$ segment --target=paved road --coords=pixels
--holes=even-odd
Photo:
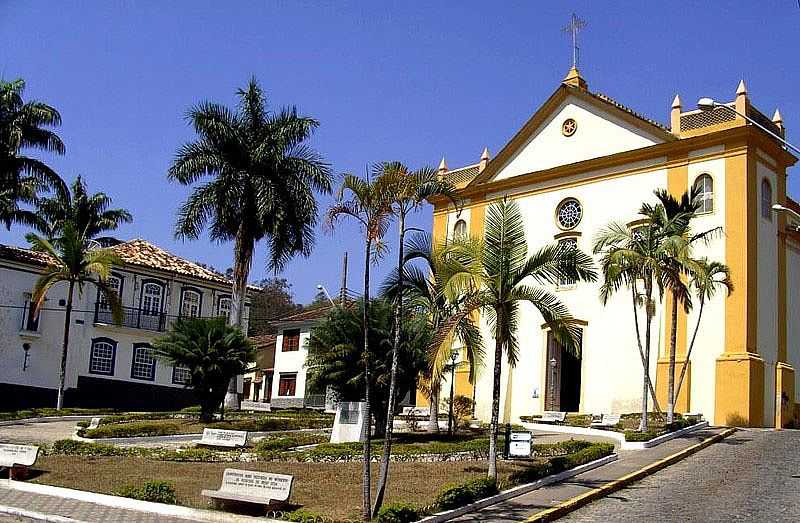
[[[10,425],[6,425],[0,426],[0,442],[7,443],[51,443],[60,439],[69,439],[72,435],[78,420],[68,420],[70,421],[27,422],[23,421]]]
[[[558,520],[560,523],[575,522],[606,522],[629,521],[652,522],[710,522],[751,521],[755,522],[800,521],[800,431],[764,431],[743,429],[730,437],[630,486]]]

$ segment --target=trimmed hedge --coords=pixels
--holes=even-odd
[[[35,408],[16,411],[0,412],[0,421],[7,421],[21,419],[43,417],[66,416],[89,415],[109,414],[115,412],[113,409],[94,409],[72,408],[63,408],[59,410],[52,408]]]
[[[420,517],[419,511],[414,505],[407,503],[394,503],[382,507],[378,513],[376,518],[378,523],[411,523],[417,521]]]
[[[131,421],[133,422],[110,424],[102,424],[94,429],[89,429],[82,431],[84,437],[93,438],[137,437],[152,436],[159,436],[180,434],[182,431],[182,426],[178,423],[155,423],[144,421]]]
[[[255,445],[256,452],[266,455],[271,455],[293,448],[306,445],[317,444],[322,444],[329,441],[330,436],[326,434],[307,434],[299,433],[281,437],[267,438],[259,440]]]
[[[597,460],[613,453],[615,445],[608,443],[594,443],[578,440],[570,440],[558,443],[564,448],[570,449],[568,454],[551,457],[547,462],[534,463],[521,470],[512,473],[509,478],[509,482],[512,486],[520,484],[530,483],[551,475]]]
[[[67,439],[56,440],[48,450],[49,454],[77,456],[112,456],[127,455],[131,453],[131,449],[125,449],[111,445],[99,443],[91,443]]]
[[[451,484],[444,487],[439,493],[436,498],[436,505],[443,510],[454,509],[487,497],[497,494],[499,491],[496,481],[490,478],[479,478],[470,480],[457,484]]]
[[[303,509],[298,509],[284,515],[284,520],[296,523],[318,523],[328,521],[325,516]]]
[[[145,481],[142,485],[126,485],[114,491],[115,495],[134,499],[142,501],[170,504],[175,504],[177,500],[174,486],[168,482],[156,480]]]

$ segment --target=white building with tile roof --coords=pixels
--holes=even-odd
[[[110,247],[125,263],[114,269],[108,283],[120,293],[123,307],[123,318],[120,326],[113,323],[110,311],[93,286],[87,286],[82,296],[76,292],[70,337],[66,382],[66,406],[101,407],[141,410],[177,409],[197,403],[186,383],[188,377],[186,371],[153,359],[151,342],[168,329],[172,321],[181,316],[215,317],[228,315],[231,301],[231,281],[221,274],[175,255],[142,239],[135,239]],[[44,306],[37,318],[32,314],[30,301],[31,291],[41,271],[48,264],[48,256],[28,249],[0,245],[0,400],[0,411],[35,406],[54,406],[58,380],[67,286],[58,285],[48,293]],[[249,314],[249,302],[245,310],[245,322]]]

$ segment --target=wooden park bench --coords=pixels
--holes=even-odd
[[[293,479],[291,475],[269,473],[256,471],[227,468],[224,471],[220,490],[202,490],[200,495],[217,500],[231,501],[263,505],[267,505],[277,502],[287,502],[291,493]]]
[[[595,428],[602,427],[613,427],[619,423],[621,419],[621,415],[617,414],[602,414],[598,420],[593,420],[591,423],[591,427]]]
[[[540,419],[535,420],[536,422],[543,423],[563,423],[566,418],[566,412],[548,411],[544,411]]]
[[[38,457],[39,447],[37,446],[8,444],[0,444],[0,468],[9,468],[9,479],[23,479],[27,476],[28,468],[32,466]]]
[[[247,439],[247,431],[228,430],[220,429],[204,428],[202,438],[203,439],[193,442],[197,445],[216,447],[233,448],[245,446]]]

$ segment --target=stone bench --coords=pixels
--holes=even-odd
[[[243,400],[240,404],[240,410],[243,411],[271,412],[271,405],[272,404],[258,401]]]
[[[621,415],[617,414],[602,414],[599,420],[593,420],[591,423],[591,427],[612,427],[618,424],[621,420]]]
[[[566,418],[566,412],[550,411],[544,411],[540,419],[535,420],[536,422],[541,423],[563,423]]]
[[[35,462],[38,457],[39,447],[37,446],[8,444],[0,444],[0,468],[9,468],[9,475],[10,479],[23,479],[27,475],[27,471]]]
[[[224,470],[221,486],[218,490],[202,490],[201,495],[216,500],[231,501],[255,504],[267,505],[277,502],[286,502],[290,497],[293,480],[293,476],[255,471],[228,468]]]
[[[248,432],[244,431],[204,428],[201,440],[194,441],[195,445],[230,448],[245,447]]]

